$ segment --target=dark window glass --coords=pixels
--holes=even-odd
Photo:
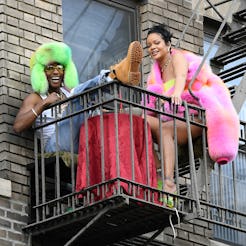
[[[114,64],[120,60],[126,55],[129,43],[137,38],[136,7],[133,1],[118,1],[119,3],[115,1],[83,0],[73,0],[71,5],[71,0],[62,0],[63,18],[63,30],[64,40],[72,49],[73,53],[73,57],[79,72],[80,82],[84,82],[99,73],[101,69],[108,69],[110,65]]]

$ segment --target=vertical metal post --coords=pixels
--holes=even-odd
[[[193,145],[191,131],[190,125],[189,114],[187,103],[188,102],[184,101],[185,112],[185,116],[187,127],[188,145],[189,155],[189,159],[191,175],[191,179],[192,193],[196,201],[197,209],[197,214],[199,218],[201,211],[200,205],[199,196],[197,185],[196,171],[194,158]]]
[[[221,33],[225,25],[226,24],[229,17],[233,8],[236,4],[236,0],[233,0],[233,1],[228,9],[228,10],[224,19],[220,26],[220,27],[215,36],[211,44],[210,45],[208,50],[205,55],[204,55],[202,60],[198,68],[192,78],[191,82],[189,84],[189,88],[188,88],[190,93],[194,98],[199,99],[193,94],[192,90],[192,86],[201,69],[205,62],[212,49]]]

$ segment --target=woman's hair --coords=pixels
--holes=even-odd
[[[147,36],[152,33],[156,33],[160,34],[163,39],[165,42],[166,43],[170,42],[171,43],[172,34],[170,32],[168,28],[165,24],[158,24],[160,25],[156,25],[149,29],[148,34],[147,32]]]

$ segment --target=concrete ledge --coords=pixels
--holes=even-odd
[[[11,197],[11,191],[12,193],[11,185],[11,181],[6,179],[0,178],[0,188],[1,186],[0,192],[0,196]]]

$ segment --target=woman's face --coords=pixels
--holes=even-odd
[[[147,46],[149,54],[150,55],[152,59],[159,61],[164,60],[167,55],[169,52],[169,46],[171,45],[167,45],[163,39],[160,35],[161,34],[156,33],[152,33],[148,35],[147,40]]]

